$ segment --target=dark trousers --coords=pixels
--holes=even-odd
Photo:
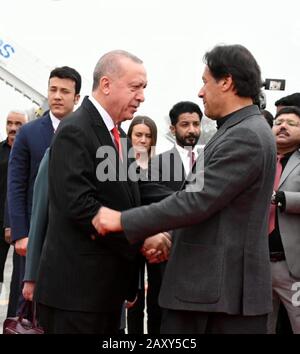
[[[3,282],[4,280],[4,272],[5,264],[7,257],[8,252],[10,245],[5,241],[4,236],[4,230],[2,227],[0,230],[0,282]]]
[[[283,304],[281,303],[280,303],[277,321],[276,328],[276,334],[293,334],[293,330],[292,330],[289,318],[286,310]]]
[[[25,257],[18,255],[14,249],[13,258],[13,267],[10,288],[9,302],[8,305],[7,317],[12,317],[16,316],[19,312],[21,307],[25,300],[22,295],[23,281],[25,269]]]
[[[161,333],[164,334],[267,334],[267,315],[250,316],[234,315],[230,315],[223,313],[200,312],[192,311],[170,310],[165,310],[162,322]]]
[[[144,334],[144,319],[145,299],[147,304],[147,334],[159,334],[160,330],[162,311],[158,303],[158,299],[162,278],[162,268],[161,264],[149,264],[142,255],[139,266],[140,272],[140,288],[138,292],[138,297],[136,302],[132,308],[128,309],[127,314],[127,328],[128,334]],[[145,262],[147,267],[148,281],[148,286],[146,296],[145,298]]]
[[[46,334],[106,334],[111,335],[116,334],[120,334],[120,327],[121,307],[119,310],[112,312],[107,312],[97,313],[73,311],[69,311],[58,309],[41,304],[38,304],[39,314],[39,322]]]

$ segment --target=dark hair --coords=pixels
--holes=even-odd
[[[201,120],[203,115],[199,106],[196,104],[192,102],[188,101],[182,101],[177,103],[172,107],[172,108],[169,113],[170,120],[172,125],[175,126],[178,121],[179,114],[180,115],[184,113],[197,113],[199,117],[200,122]]]
[[[294,114],[298,116],[300,120],[300,108],[296,106],[288,106],[286,107],[285,107],[279,110],[276,114],[274,119],[275,119],[279,116],[283,114]]]
[[[155,148],[157,141],[157,127],[155,123],[150,117],[146,116],[136,116],[131,122],[130,126],[129,126],[127,134],[131,140],[133,128],[134,126],[139,124],[143,124],[149,127],[151,134],[152,137],[151,142],[151,146],[154,146]],[[152,152],[156,151],[152,148]],[[149,155],[151,152],[151,151],[149,151]]]
[[[267,110],[261,110],[261,112],[264,117],[272,129],[273,125],[273,122],[274,118],[272,114]]]
[[[293,94],[283,97],[276,101],[275,104],[276,107],[281,106],[295,106],[300,107],[300,93],[293,93]]]
[[[54,77],[57,77],[61,79],[69,79],[75,82],[75,94],[79,94],[81,89],[81,76],[76,70],[72,68],[67,66],[62,66],[64,67],[57,67],[51,71],[49,78],[49,80]]]
[[[262,84],[261,73],[260,68],[255,59],[248,49],[241,45],[220,45],[215,47],[204,55],[204,61],[207,65],[213,77],[217,80],[226,77],[231,76],[234,84],[237,95],[241,97],[251,97],[253,100],[258,97]]]

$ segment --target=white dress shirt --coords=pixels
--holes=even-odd
[[[59,125],[61,120],[54,116],[54,115],[50,110],[49,113],[52,124],[54,130],[54,134],[56,130],[57,130],[58,126]]]
[[[175,142],[175,147],[177,150],[179,154],[182,161],[184,168],[186,176],[187,175],[189,174],[191,168],[190,163],[189,149],[186,149],[177,144],[177,142]],[[197,144],[192,151],[194,152],[195,160],[195,162],[198,156],[198,153]]]

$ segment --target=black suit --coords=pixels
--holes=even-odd
[[[90,237],[96,233],[91,221],[102,205],[122,211],[140,205],[140,197],[137,183],[125,181],[99,181],[96,176],[97,167],[107,162],[112,171],[116,171],[115,163],[109,159],[96,157],[97,148],[108,146],[113,150],[113,159],[118,155],[109,132],[97,110],[87,96],[79,109],[61,123],[50,150],[49,173],[49,223],[41,259],[35,295],[38,302],[50,308],[55,315],[62,310],[68,313],[77,321],[79,312],[83,312],[81,324],[88,318],[93,320],[74,329],[64,325],[51,327],[56,319],[50,323],[43,323],[50,333],[98,333],[118,330],[117,324],[110,328],[105,328],[105,322],[110,315],[120,314],[122,305],[125,299],[134,299],[136,287],[129,288],[132,283],[133,265],[139,246],[130,246],[123,233],[115,234],[111,237],[96,237],[95,241]],[[128,166],[122,164],[117,174],[127,170]],[[125,133],[121,132],[122,137],[126,137]],[[41,320],[43,316],[43,307],[42,305]],[[132,159],[127,163],[133,163]]]
[[[184,181],[186,176],[183,164],[180,156],[178,151],[175,146],[173,148],[158,155],[153,158],[150,163],[149,171],[149,175],[154,179],[158,181],[174,191],[180,190]],[[169,166],[169,168],[165,167]]]

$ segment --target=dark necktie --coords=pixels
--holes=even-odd
[[[195,162],[195,155],[194,151],[190,150],[188,150],[189,164],[189,171],[191,171],[193,166]]]
[[[277,155],[276,173],[275,175],[274,186],[273,190],[276,192],[278,189],[279,184],[282,171],[282,166],[281,161],[284,156],[282,155]],[[271,204],[269,218],[269,235],[275,228],[275,224],[276,210],[276,206],[275,204]]]
[[[115,126],[111,131],[113,135],[114,139],[114,142],[120,158],[122,162],[123,161],[122,148],[120,136],[120,133],[117,127]]]

